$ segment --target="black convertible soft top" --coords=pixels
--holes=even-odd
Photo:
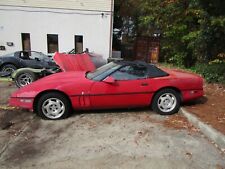
[[[146,67],[148,71],[148,77],[153,78],[158,77],[162,77],[170,75],[166,72],[157,67],[156,65],[147,63],[143,61],[116,61],[116,63],[124,66],[129,65],[134,65],[140,67]]]

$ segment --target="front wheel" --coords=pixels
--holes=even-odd
[[[170,115],[178,112],[179,111],[180,105],[181,100],[179,94],[175,90],[171,89],[164,89],[156,93],[156,94],[153,99],[152,106],[153,111],[154,111],[162,115]]]
[[[40,98],[38,101],[36,109],[39,116],[45,119],[54,120],[63,119],[69,116],[71,109],[70,101],[62,94],[54,92],[50,93],[47,93],[40,97]]]

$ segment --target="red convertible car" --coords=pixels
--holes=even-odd
[[[43,78],[18,90],[11,95],[10,101],[10,105],[24,108],[31,109],[43,118],[53,120],[65,118],[69,116],[73,109],[77,110],[86,109],[103,109],[140,107],[151,106],[153,110],[162,115],[169,115],[178,112],[181,103],[189,100],[198,98],[203,95],[203,79],[197,75],[173,70],[160,69],[153,65],[142,62],[137,62],[121,61],[119,62],[111,62],[93,71],[86,72],[84,71],[71,71],[54,74]]]

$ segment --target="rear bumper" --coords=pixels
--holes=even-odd
[[[9,101],[9,105],[16,107],[18,107],[32,110],[33,108],[33,103],[34,99],[32,98],[23,98],[15,97],[11,97]]]
[[[201,97],[205,94],[204,93],[203,89],[196,89],[198,90],[192,89],[194,90],[190,90],[184,91],[182,92],[183,102],[196,99]]]

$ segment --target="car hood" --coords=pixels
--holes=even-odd
[[[96,69],[96,68],[90,57],[87,53],[77,54],[71,54],[59,53],[55,53],[55,54],[53,58],[56,63],[61,69],[61,70],[65,72],[72,71],[92,71]]]
[[[62,72],[47,76],[32,83],[19,89],[10,96],[13,97],[31,97],[31,98],[35,97],[38,93],[48,90],[56,90],[63,91],[66,85],[67,86],[71,86],[72,83],[74,88],[75,87],[79,85],[81,85],[82,87],[83,83],[84,83],[91,80],[86,79],[85,76],[85,72],[83,71],[78,71],[74,72],[70,71],[71,72]],[[79,80],[79,84],[78,82]]]
[[[77,81],[78,78],[79,80],[79,81],[83,79],[87,79],[85,78],[85,74],[86,72],[84,71],[71,71],[67,72],[62,72],[53,74],[49,76],[47,76],[38,80],[32,83],[34,84],[38,83],[39,84],[46,84],[55,83],[57,84],[64,83],[72,81]]]

